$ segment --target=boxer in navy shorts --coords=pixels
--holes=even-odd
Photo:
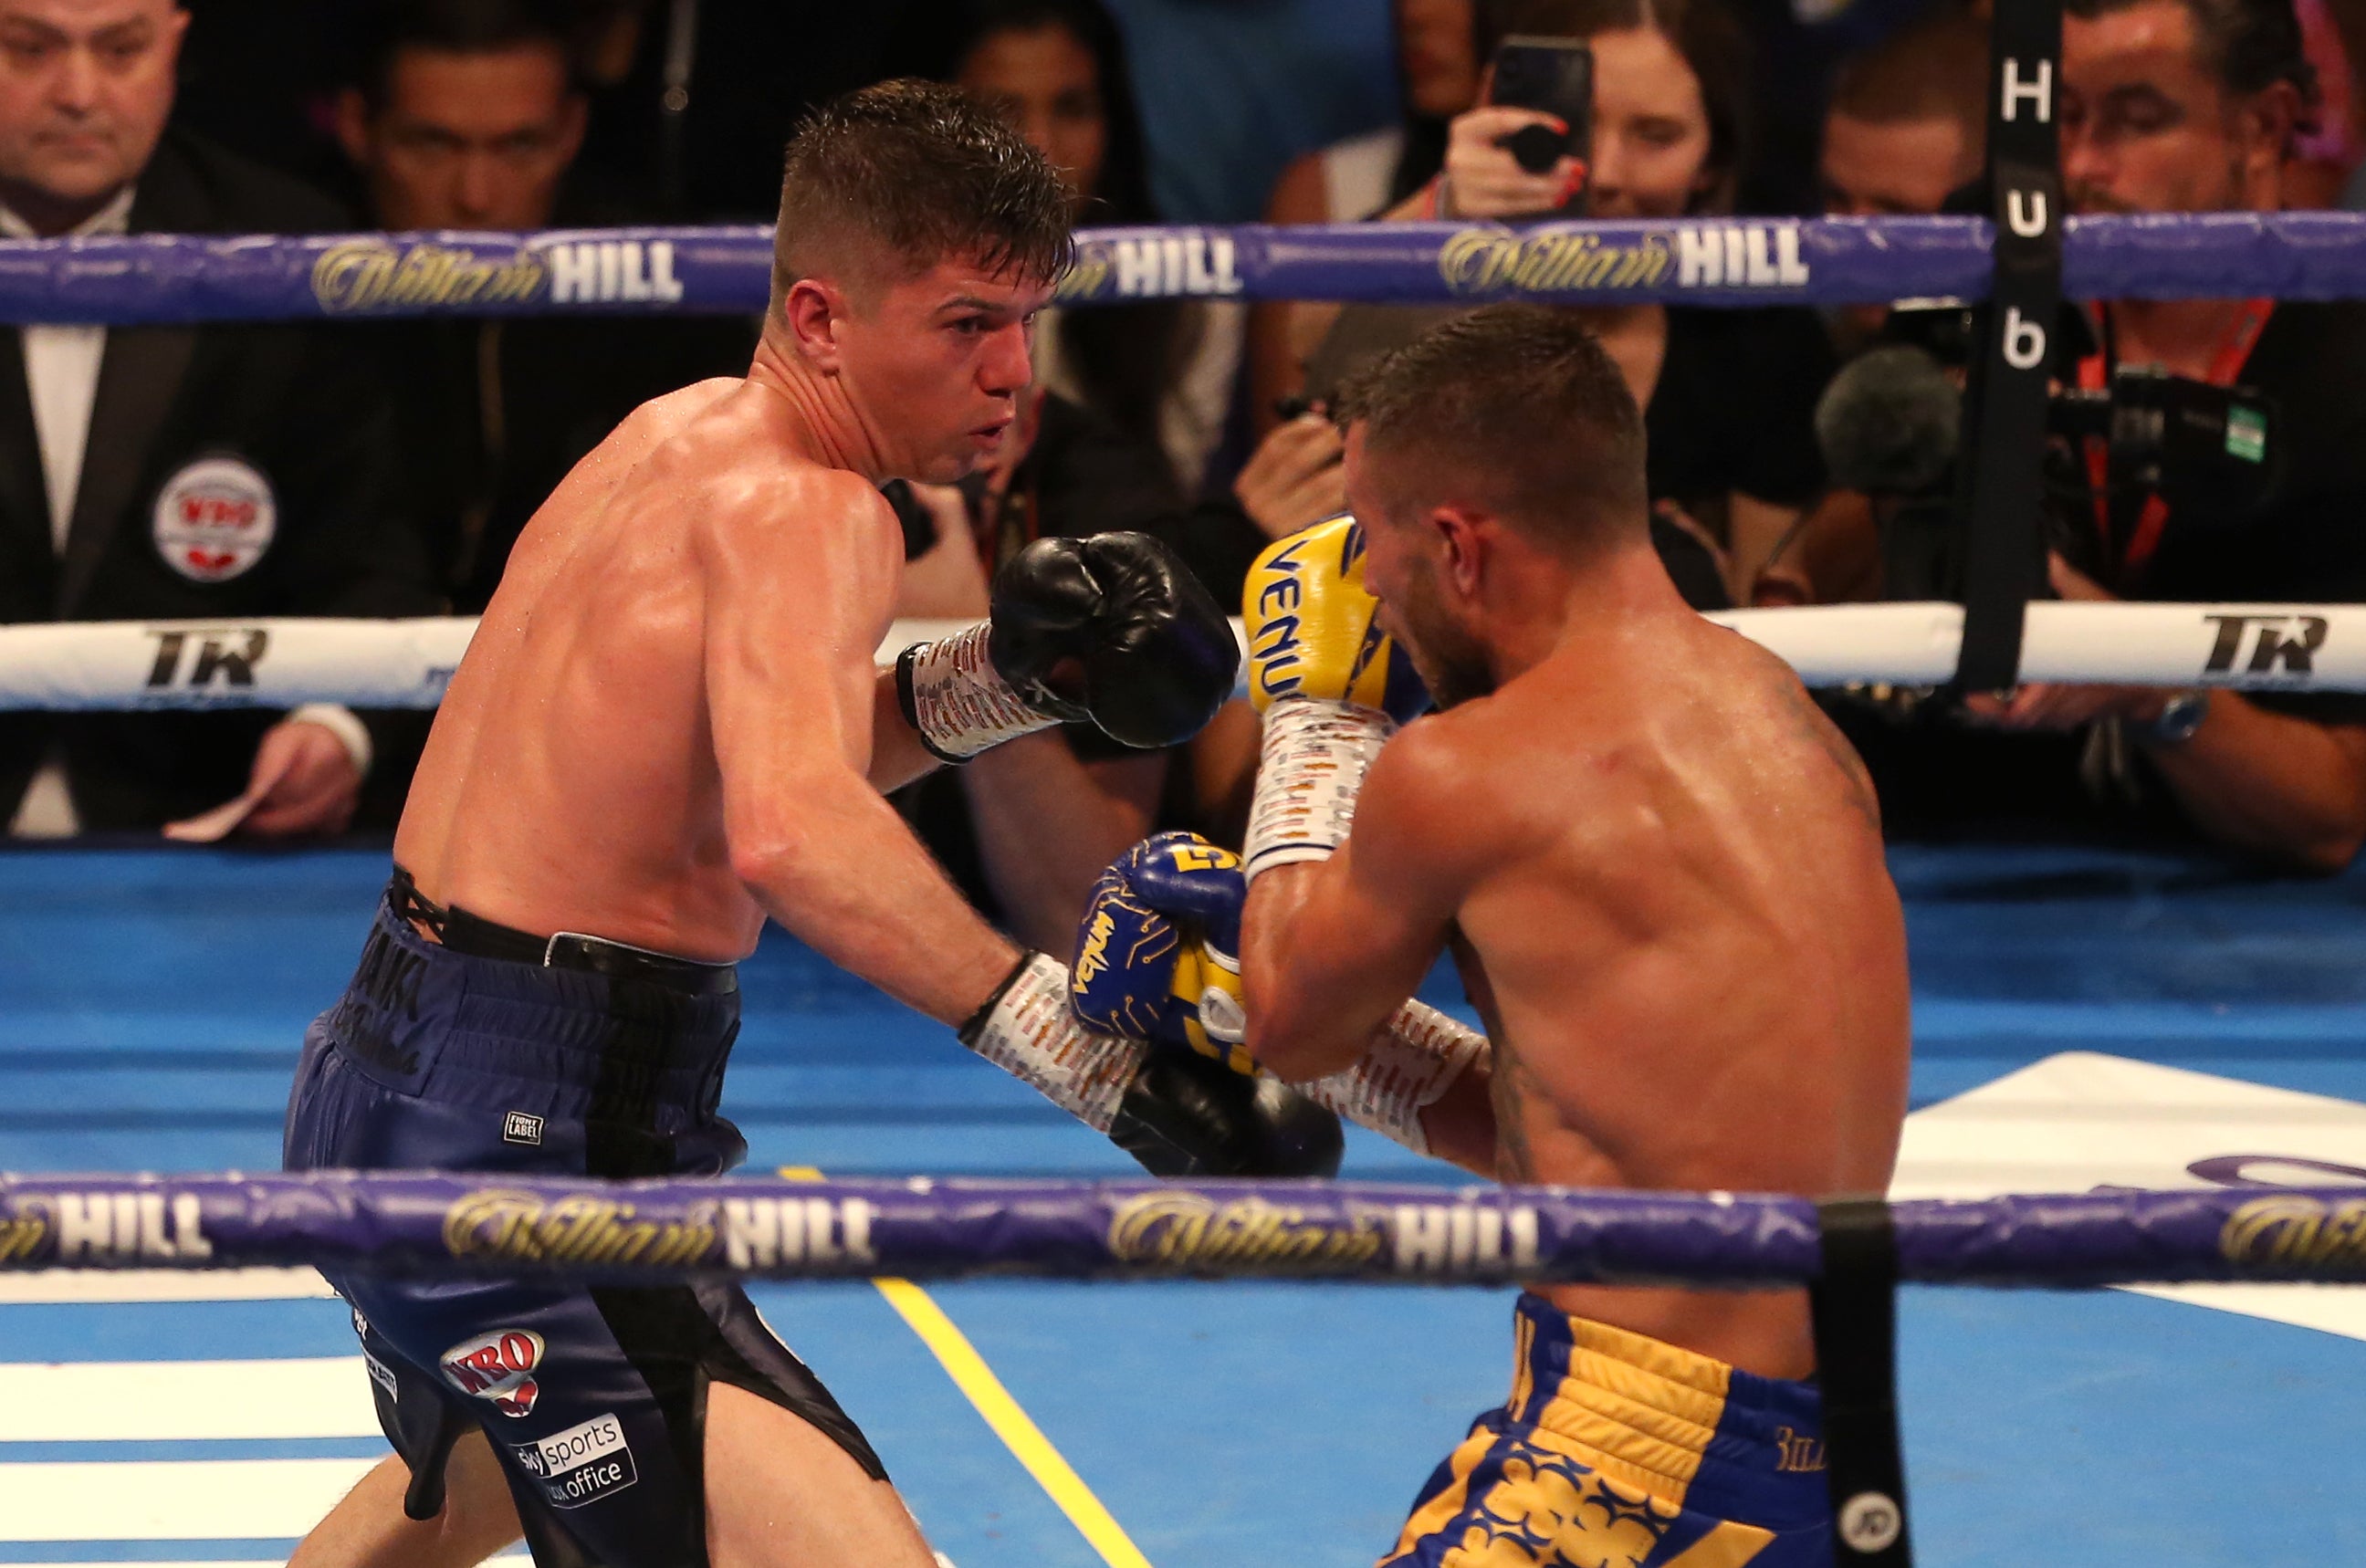
[[[288,1116],[285,1155],[288,1169],[418,1168],[608,1178],[722,1174],[745,1156],[744,1139],[715,1110],[739,1011],[734,966],[685,962],[579,937],[552,942],[430,904],[397,872],[344,997],[309,1029]],[[728,1383],[791,1411],[837,1442],[874,1480],[884,1472],[866,1440],[813,1374],[771,1334],[738,1285],[716,1282],[659,1288],[594,1288],[472,1278],[402,1279],[344,1273],[330,1281],[353,1307],[382,1427],[411,1472],[404,1511],[417,1521],[443,1512],[445,1467],[460,1435],[481,1426],[508,1472],[520,1520],[539,1563],[699,1562],[704,1556],[703,1413],[710,1385]]]
[[[881,793],[1053,723],[1088,720],[1122,743],[1155,749],[1187,740],[1231,693],[1239,653],[1222,611],[1168,550],[1139,533],[1037,541],[997,571],[989,620],[873,667],[896,609],[904,534],[878,486],[892,476],[950,484],[999,451],[1031,376],[1028,333],[1071,254],[1067,197],[1058,173],[994,111],[951,88],[906,81],[872,86],[815,111],[788,147],[766,323],[746,378],[702,382],[644,404],[569,474],[526,526],[442,701],[395,838],[396,874],[347,994],[309,1033],[287,1122],[287,1165],[628,1177],[717,1175],[745,1152],[716,1108],[738,1017],[735,970],[769,920],[930,1019],[1162,1173],[1312,1174],[1338,1153],[1336,1122],[1281,1086],[1180,1064],[1066,1021],[1065,966],[1019,948],[970,908]],[[374,1468],[297,1549],[293,1568],[469,1568],[524,1533],[543,1568],[930,1568],[932,1553],[860,1432],[730,1287],[616,1290],[482,1280],[400,1282],[344,1274],[394,1457]]]

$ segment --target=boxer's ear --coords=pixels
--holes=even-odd
[[[1441,576],[1459,598],[1477,598],[1491,549],[1493,518],[1464,507],[1437,507],[1430,514],[1431,525],[1439,536],[1445,553],[1440,564]]]
[[[850,307],[842,291],[821,278],[805,277],[791,285],[782,302],[780,314],[790,344],[799,357],[826,372],[835,372],[839,367],[841,351],[840,333]]]

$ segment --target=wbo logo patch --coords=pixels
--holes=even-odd
[[[445,1352],[439,1360],[444,1376],[461,1393],[488,1400],[505,1416],[522,1417],[531,1413],[540,1393],[535,1375],[545,1357],[545,1339],[530,1330],[498,1329],[468,1339]]]
[[[260,561],[275,538],[276,520],[276,496],[268,480],[259,469],[237,457],[216,456],[194,460],[175,472],[159,491],[152,509],[152,536],[161,558],[175,571],[190,581],[208,584],[230,581],[245,573]]]
[[[631,1486],[638,1481],[634,1460],[617,1416],[611,1411],[535,1442],[510,1445],[522,1468],[537,1481],[553,1508],[577,1508]]]

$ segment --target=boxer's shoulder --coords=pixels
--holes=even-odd
[[[686,513],[718,556],[743,563],[748,552],[790,553],[806,567],[834,559],[851,564],[841,552],[850,550],[861,563],[903,562],[902,530],[892,505],[875,485],[859,474],[782,451],[776,444],[735,443],[709,451],[685,487]]]
[[[1502,713],[1501,694],[1425,716],[1392,736],[1372,765],[1357,807],[1355,842],[1364,847],[1363,860],[1370,861],[1375,839],[1389,844],[1391,863],[1410,856],[1425,868],[1423,875],[1464,882],[1483,873],[1517,837],[1519,792],[1507,775],[1523,740]]]

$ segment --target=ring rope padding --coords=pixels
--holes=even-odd
[[[0,710],[88,711],[224,707],[286,708],[320,701],[369,708],[430,708],[437,705],[477,625],[470,617],[382,620],[269,618],[26,624],[0,626]],[[2031,603],[2020,670],[2023,681],[2308,692],[2366,692],[2366,604]],[[1907,687],[1941,685],[1954,675],[1964,621],[1963,606],[1938,601],[1717,612],[1709,616],[1783,657],[1810,687],[1878,683]],[[959,632],[972,622],[897,620],[876,655],[884,668],[908,646]]]
[[[1754,1288],[1815,1281],[1821,1272],[1819,1205],[1790,1196],[1326,1182],[973,1180],[920,1177],[810,1183],[698,1177],[624,1182],[437,1173],[331,1171],[291,1175],[25,1175],[0,1177],[0,1271],[64,1268],[209,1269],[308,1264],[335,1273],[563,1275],[624,1283],[712,1276],[778,1279],[871,1276],[940,1279],[991,1274],[1076,1278],[1267,1276],[1394,1283],[1580,1282]],[[2354,1188],[2099,1191],[1887,1203],[1900,1281],[2062,1288],[2204,1280],[2366,1282],[2366,1191]]]
[[[1839,304],[1985,297],[1992,276],[1993,227],[1984,217],[1853,219],[1722,218],[1539,223],[1149,226],[1082,230],[1056,302],[1079,307],[1166,298],[1440,303],[1532,298],[1566,303]],[[735,225],[614,228],[509,232],[445,231],[290,236],[146,234],[0,242],[0,322],[127,325],[232,321],[568,314],[755,314],[767,305],[773,238],[770,227]],[[2072,299],[2253,297],[2366,298],[2366,213],[2310,211],[2076,217],[2064,223],[2062,288]]]

